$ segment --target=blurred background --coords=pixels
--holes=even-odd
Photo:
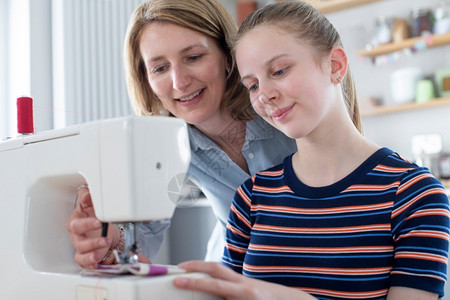
[[[377,143],[400,153],[406,158],[426,166],[447,186],[450,174],[450,2],[441,0],[308,0],[324,12],[341,34],[355,80],[359,97],[365,135]],[[17,135],[16,118],[16,98],[25,95],[34,97],[34,120],[36,132],[69,126],[83,122],[132,114],[125,86],[122,56],[123,41],[129,17],[142,0],[0,0],[0,140]],[[205,253],[206,244],[215,221],[206,199],[196,199],[196,205],[177,209],[157,262],[174,264],[187,259],[202,259]],[[238,22],[250,11],[276,0],[221,0]]]

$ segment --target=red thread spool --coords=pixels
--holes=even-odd
[[[19,134],[34,134],[33,109],[33,99],[30,97],[18,97],[17,100],[17,128]]]

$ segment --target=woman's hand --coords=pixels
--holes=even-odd
[[[211,278],[202,278],[186,277],[180,276],[174,279],[174,284],[177,288],[200,291],[222,297],[226,299],[240,299],[244,300],[255,299],[306,299],[304,300],[317,299],[310,295],[301,291],[288,287],[255,279],[249,278],[237,273],[230,269],[224,266],[214,262],[194,261],[189,261],[178,265],[178,267],[190,271],[207,273]]]
[[[102,263],[102,260],[108,252],[111,247],[113,241],[113,237],[117,235],[116,231],[119,230],[116,226],[108,226],[108,230],[107,237],[101,237],[102,224],[95,216],[94,210],[90,194],[88,188],[81,188],[78,192],[75,210],[66,222],[66,227],[70,234],[71,242],[76,249],[76,253],[74,259],[76,263],[85,268],[96,268],[98,263],[111,264],[114,262],[114,256],[110,254]]]
[[[90,194],[88,188],[81,188],[78,193],[75,210],[66,222],[66,227],[70,234],[71,242],[76,250],[74,260],[82,267],[96,269],[98,264],[112,264],[117,263],[111,249],[119,248],[117,246],[124,243],[121,231],[117,225],[109,223],[108,228],[107,237],[101,237],[102,223],[96,218]],[[150,263],[150,260],[142,254],[138,254],[138,261],[144,263]]]

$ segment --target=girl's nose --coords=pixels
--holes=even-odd
[[[278,98],[278,94],[275,87],[271,83],[267,82],[261,82],[260,80],[259,87],[259,91],[258,100],[263,104],[273,104],[274,101]]]
[[[261,92],[258,96],[258,99],[260,103],[265,104],[269,104],[271,99],[265,92]]]

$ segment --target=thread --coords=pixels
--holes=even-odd
[[[19,134],[34,134],[33,108],[33,99],[30,97],[18,97],[17,100],[17,129]]]

